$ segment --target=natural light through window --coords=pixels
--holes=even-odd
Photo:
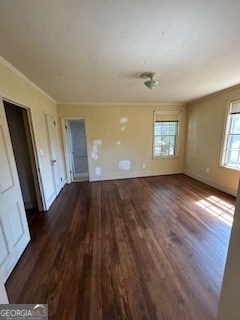
[[[215,196],[211,196],[197,202],[198,205],[209,213],[222,221],[230,226],[232,226],[233,218],[235,207],[235,206],[224,201]]]
[[[179,136],[180,116],[180,111],[154,111],[154,121],[153,144],[153,158],[174,157],[178,155]]]
[[[227,117],[225,132],[224,142],[222,151],[222,155],[221,162],[223,166],[240,170],[240,100],[238,100],[231,103]]]

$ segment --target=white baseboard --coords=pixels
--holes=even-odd
[[[175,171],[171,170],[172,171],[162,171],[155,173],[157,172],[141,172],[131,173],[127,173],[116,175],[110,175],[92,176],[90,175],[89,177],[89,181],[92,182],[96,181],[115,180],[122,179],[135,178],[146,177],[164,175],[166,175],[179,174],[184,172],[179,170]]]
[[[217,189],[233,196],[236,196],[237,192],[238,191],[224,186],[215,182],[215,181],[208,179],[207,178],[191,172],[185,171],[184,170],[184,174],[195,179],[208,185]]]

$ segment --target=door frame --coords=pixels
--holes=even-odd
[[[1,97],[3,105],[4,105],[4,101],[5,101],[25,110],[29,127],[30,135],[31,142],[33,151],[33,160],[31,156],[30,155],[31,165],[31,169],[33,177],[35,189],[37,200],[38,210],[41,211],[46,211],[46,203],[44,194],[43,189],[42,179],[40,169],[39,160],[37,154],[37,150],[35,137],[32,118],[31,109],[32,108],[30,108],[4,96]],[[37,170],[34,170],[34,166],[35,168]]]
[[[89,161],[88,142],[88,137],[87,122],[85,117],[61,117],[61,125],[63,140],[63,144],[64,154],[66,173],[67,183],[70,183],[74,181],[73,176],[71,172],[71,167],[72,167],[71,163],[71,159],[70,152],[71,148],[69,140],[68,122],[72,120],[74,121],[79,120],[84,120],[85,126],[86,145],[87,153],[88,172],[89,174],[88,180],[90,181],[90,165]]]

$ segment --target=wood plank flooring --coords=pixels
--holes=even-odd
[[[138,320],[144,319],[155,320],[215,320],[231,227],[226,222],[230,220],[234,210],[235,198],[221,192],[183,175],[176,175],[97,182],[83,182],[66,185],[48,212],[36,214],[30,221],[32,240],[6,284],[8,294],[11,303],[48,303],[50,315],[49,319],[65,320],[113,320],[117,319]]]

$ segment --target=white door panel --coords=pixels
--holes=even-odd
[[[8,256],[9,251],[7,243],[6,236],[4,233],[4,229],[2,223],[2,221],[0,221],[0,249],[1,247],[0,254],[0,265],[2,265],[7,258]]]
[[[3,280],[1,276],[1,273],[0,275],[0,304],[7,304],[9,303],[6,291]]]
[[[61,171],[60,164],[58,149],[57,137],[56,130],[56,123],[54,117],[50,115],[46,114],[46,119],[48,134],[49,144],[50,158],[53,176],[54,183],[56,196],[58,195],[62,187]]]
[[[10,138],[3,105],[1,100],[0,107],[0,253],[0,271],[3,281],[7,279],[27,245],[30,239],[28,225],[21,191],[18,177]]]

